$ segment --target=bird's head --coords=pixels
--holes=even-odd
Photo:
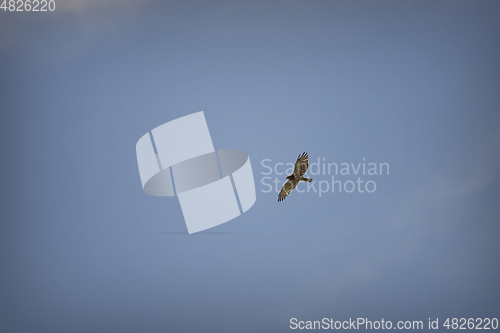
[[[286,179],[290,179],[288,180],[292,179],[292,176],[294,175],[290,175],[286,177]]]

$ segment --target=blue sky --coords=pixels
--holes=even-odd
[[[500,108],[500,36],[499,5],[493,1],[294,1],[238,2],[78,1],[57,2],[54,13],[0,12],[0,129],[2,152],[2,211],[0,227],[0,330],[8,332],[272,332],[288,332],[290,319],[309,320],[362,318],[397,321],[456,318],[497,317],[500,309],[499,224]],[[204,233],[188,235],[177,199],[150,197],[142,191],[135,154],[135,144],[142,135],[161,124],[198,111],[204,111],[215,148],[240,148],[250,155],[258,196],[255,205],[240,217]],[[262,160],[271,159],[273,164],[292,162],[302,151],[331,163],[390,163],[390,174],[373,178],[377,185],[375,193],[292,193],[284,202],[276,203],[276,192],[264,193]],[[328,175],[314,175],[315,180],[330,180]]]

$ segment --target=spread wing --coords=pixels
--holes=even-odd
[[[279,202],[285,199],[290,192],[293,191],[299,182],[300,181],[294,180],[288,180],[283,186],[278,196],[278,202]]]
[[[295,178],[299,178],[303,176],[307,170],[309,165],[308,158],[308,154],[304,152],[300,155],[298,157],[296,161],[293,174]]]

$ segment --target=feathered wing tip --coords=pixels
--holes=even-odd
[[[283,186],[281,190],[278,195],[278,202],[283,201],[293,189],[294,188],[289,188],[293,185],[291,181],[289,179]]]
[[[304,157],[308,158],[308,153],[304,152],[301,154],[299,154],[297,160],[298,160]]]

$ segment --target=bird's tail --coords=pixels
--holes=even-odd
[[[307,182],[311,182],[314,180],[312,178],[308,178],[303,177],[303,179],[300,179]]]

